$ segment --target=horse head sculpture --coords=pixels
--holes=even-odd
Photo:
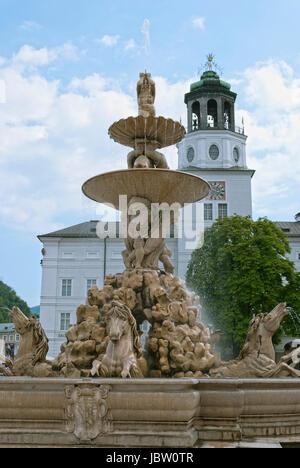
[[[258,355],[264,355],[275,361],[275,350],[272,341],[272,337],[279,327],[283,318],[290,313],[286,307],[286,303],[280,303],[270,312],[266,314],[260,314],[253,318],[249,325],[248,332],[245,344],[240,354],[239,359],[242,359],[256,351]]]
[[[14,323],[16,331],[21,337],[19,348],[12,367],[12,371],[13,375],[32,375],[33,373],[34,366],[40,363],[45,363],[48,350],[48,339],[42,327],[34,315],[28,319],[18,307],[13,307],[12,311],[10,315]]]
[[[113,300],[111,304],[111,308],[107,312],[105,317],[108,335],[110,339],[104,356],[94,361],[91,373],[92,376],[98,375],[102,377],[120,377],[124,378],[131,377],[137,378],[143,376],[138,364],[138,360],[142,354],[142,349],[139,334],[137,328],[136,321],[128,307],[119,301]]]

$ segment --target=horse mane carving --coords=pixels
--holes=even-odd
[[[136,321],[129,308],[123,303],[114,299],[111,303],[110,307],[105,313],[104,319],[106,323],[107,332],[109,337],[109,341],[104,355],[100,355],[93,363],[93,367],[91,371],[92,376],[108,377],[135,378],[143,378],[143,374],[139,365],[142,360],[142,348],[138,331]]]
[[[127,306],[119,301],[113,300],[111,309],[106,313],[105,319],[107,320],[114,316],[118,317],[128,322],[131,328],[133,340],[133,347],[137,358],[140,358],[142,355],[142,348],[139,334],[137,328],[136,320]]]
[[[48,343],[48,339],[42,327],[35,317],[31,317],[29,320],[32,325],[32,327],[34,338],[35,347],[33,355],[33,365],[34,365],[40,362],[44,362],[46,359],[47,354],[49,349]]]
[[[18,307],[13,307],[12,311],[10,315],[15,325],[16,332],[21,336],[21,340],[17,354],[13,363],[12,370],[13,375],[32,375],[34,367],[38,364],[45,362],[49,347],[48,346],[48,339],[41,325],[35,316],[28,318],[23,313]]]
[[[238,358],[240,360],[244,359],[245,358],[251,354],[255,349],[259,352],[259,351],[260,350],[255,348],[256,342],[256,337],[257,331],[266,314],[261,313],[254,317],[251,321],[249,325],[246,340]]]

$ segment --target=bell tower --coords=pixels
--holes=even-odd
[[[187,133],[183,141],[178,144],[179,170],[195,173],[209,182],[212,188],[210,195],[204,202],[205,222],[208,226],[220,216],[230,216],[236,214],[244,216],[252,215],[251,181],[254,171],[247,168],[246,153],[246,144],[247,138],[243,127],[237,127],[235,121],[235,106],[237,94],[232,91],[230,84],[222,80],[214,69],[213,55],[209,54],[206,66],[206,70],[202,75],[200,81],[191,84],[189,92],[185,95],[184,99],[187,106]]]
[[[231,85],[221,79],[215,69],[214,57],[211,53],[207,58],[206,68],[199,81],[191,84],[190,89],[184,98],[187,109],[187,133],[184,139],[177,145],[178,151],[178,170],[192,173],[206,180],[211,186],[211,191],[208,197],[200,202],[204,204],[204,228],[210,227],[219,217],[232,216],[236,214],[243,216],[252,215],[252,205],[251,180],[255,171],[248,168],[246,157],[246,137],[243,125],[237,128],[235,120],[235,107],[237,94],[231,90]],[[191,253],[185,249],[184,243],[178,242],[179,274],[183,276]],[[194,218],[188,221],[197,229],[197,221]]]

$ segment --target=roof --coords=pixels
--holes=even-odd
[[[296,222],[275,222],[275,223],[282,231],[286,233],[288,237],[300,237],[300,222],[298,221]]]
[[[87,238],[103,240],[97,235],[96,226],[101,221],[90,221],[84,223],[78,224],[61,230],[55,231],[50,233],[37,236],[42,243],[44,238]],[[120,223],[116,221],[116,230],[117,238],[119,238]],[[174,226],[171,226],[170,231],[170,238],[174,237]],[[104,226],[104,230],[107,230],[108,226],[108,222],[103,222]],[[111,224],[115,224],[113,221]]]
[[[191,100],[196,99],[200,96],[218,95],[222,95],[227,98],[235,102],[237,94],[231,91],[231,85],[228,83],[220,79],[216,72],[211,70],[203,73],[200,80],[196,82],[191,84],[189,93],[185,94],[185,103]]]
[[[98,238],[96,229],[97,224],[102,221],[96,220],[92,220],[87,222],[82,223],[56,231],[38,236],[38,239],[41,240],[44,238],[94,238],[94,239]],[[118,236],[118,227],[117,229],[117,238]]]
[[[8,333],[13,332],[15,331],[15,327],[14,323],[0,323],[0,333]]]
[[[190,89],[191,92],[197,88],[199,88],[206,85],[213,85],[211,86],[218,85],[223,86],[229,90],[231,89],[231,85],[227,82],[220,80],[220,79],[216,72],[212,71],[205,71],[201,77],[200,81],[191,84]]]

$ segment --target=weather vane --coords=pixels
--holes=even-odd
[[[215,61],[214,59],[215,57],[213,53],[209,53],[207,56],[207,60],[205,64],[200,66],[198,73],[201,74],[203,70],[207,71],[211,71],[214,69],[218,71],[218,73],[222,75],[223,72],[221,68]]]

